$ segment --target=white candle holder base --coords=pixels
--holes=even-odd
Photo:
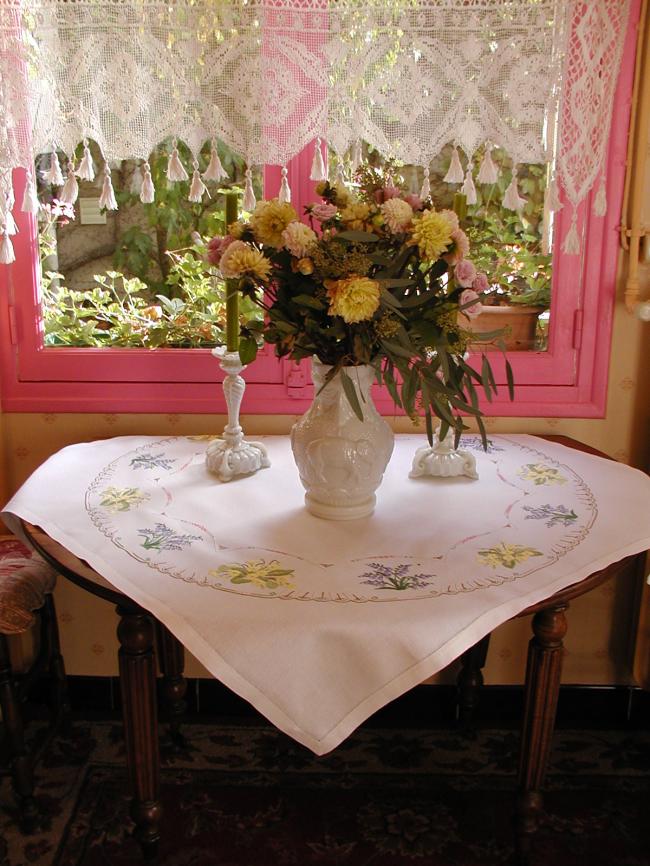
[[[239,422],[239,413],[245,389],[245,381],[240,374],[245,369],[238,352],[227,352],[222,346],[213,350],[212,354],[220,360],[220,365],[225,374],[223,386],[228,412],[228,422],[224,429],[222,438],[209,443],[206,453],[206,464],[208,471],[217,476],[223,483],[241,475],[249,475],[263,468],[268,468],[271,464],[265,446],[259,442],[245,441],[243,430]]]
[[[472,479],[478,479],[478,474],[476,470],[476,461],[474,455],[467,451],[454,449],[454,431],[450,429],[443,440],[438,439],[433,446],[424,446],[418,449],[413,460],[412,468],[409,477],[416,478],[425,476],[442,477],[466,476]]]

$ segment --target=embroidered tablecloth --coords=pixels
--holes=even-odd
[[[43,464],[6,506],[6,522],[18,532],[17,516],[37,525],[134,600],[155,614],[215,676],[249,701],[282,730],[320,755],[330,750],[377,709],[448,664],[492,629],[532,604],[622,558],[650,547],[650,479],[637,470],[527,435],[494,436],[485,454],[477,437],[464,437],[462,446],[475,452],[480,479],[407,478],[421,435],[397,436],[395,451],[379,491],[376,512],[369,518],[346,522],[325,521],[308,514],[287,437],[264,437],[272,467],[222,485],[205,468],[206,437],[124,437],[67,447]]]

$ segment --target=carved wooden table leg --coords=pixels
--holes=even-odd
[[[69,734],[72,728],[70,707],[64,661],[61,651],[57,617],[52,595],[48,593],[41,615],[46,625],[47,636],[49,643],[48,649],[49,669],[51,679],[52,703],[55,714],[54,724],[61,727],[64,733]]]
[[[519,862],[525,864],[529,861],[532,835],[536,830],[543,803],[542,789],[551,748],[559,692],[563,654],[563,640],[568,626],[564,613],[569,605],[565,603],[540,611],[534,615],[532,623],[534,635],[529,645],[526,678],[526,692],[518,780],[518,795],[516,825],[516,838]]]
[[[24,728],[20,706],[17,697],[11,667],[8,645],[5,635],[0,633],[0,703],[7,741],[14,789],[18,799],[20,812],[20,819],[25,832],[33,832],[38,826],[39,813],[33,793],[34,788],[33,765],[31,757],[27,750],[24,737]]]
[[[485,637],[460,656],[462,667],[457,679],[458,699],[458,722],[461,727],[465,727],[470,724],[475,710],[480,700],[480,692],[483,682],[482,668],[485,666],[490,639],[489,632]]]
[[[156,627],[158,646],[159,664],[163,677],[162,687],[169,718],[170,735],[173,742],[178,745],[183,745],[184,739],[179,729],[187,707],[185,699],[187,688],[187,682],[183,675],[184,665],[184,647],[165,626],[157,622]]]
[[[153,647],[154,629],[151,616],[136,606],[118,606],[117,611],[121,618],[117,632],[120,643],[119,663],[128,772],[133,796],[130,814],[136,825],[134,835],[139,842],[146,858],[156,857],[160,833],[159,827],[162,813],[159,795],[160,768],[156,700],[156,671]]]

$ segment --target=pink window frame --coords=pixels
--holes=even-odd
[[[39,267],[36,225],[32,216],[15,210],[19,234],[13,238],[17,261],[11,266],[0,266],[0,359],[2,411],[9,412],[158,412],[206,413],[224,410],[218,364],[207,349],[44,349],[40,324]],[[584,229],[585,256],[570,256],[558,251],[554,259],[551,321],[548,351],[509,353],[515,376],[516,400],[510,403],[503,387],[493,403],[483,407],[487,414],[507,416],[604,417],[618,254],[618,232],[623,191],[640,0],[633,0],[613,113],[606,168],[609,206],[605,218],[594,217],[590,198],[580,207],[579,220]],[[296,414],[305,410],[313,394],[306,365],[276,360],[267,346],[246,372],[245,412],[265,414]],[[288,164],[288,176],[297,210],[314,198],[314,184],[308,179],[313,151],[312,145]],[[265,195],[276,195],[280,181],[280,167],[266,166],[264,174]],[[385,415],[396,412],[390,397],[377,389],[376,402]],[[563,238],[568,227],[568,207],[557,214],[556,237]],[[505,383],[504,362],[497,352],[492,358],[498,382]],[[24,172],[15,172],[16,201],[21,202]]]

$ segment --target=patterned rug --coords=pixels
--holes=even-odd
[[[158,863],[162,866],[431,866],[487,866],[512,863],[512,808],[518,735],[492,730],[474,732],[361,729],[330,755],[319,759],[271,728],[262,726],[206,725],[187,725],[185,746],[179,748],[163,737],[163,839]],[[559,731],[547,786],[547,812],[535,842],[534,864],[541,866],[650,866],[650,734],[641,732]],[[75,726],[73,737],[56,739],[38,772],[38,801],[46,818],[43,830],[28,838],[18,832],[9,779],[5,777],[0,788],[0,866],[135,866],[143,861],[130,833],[120,726],[104,722]]]

